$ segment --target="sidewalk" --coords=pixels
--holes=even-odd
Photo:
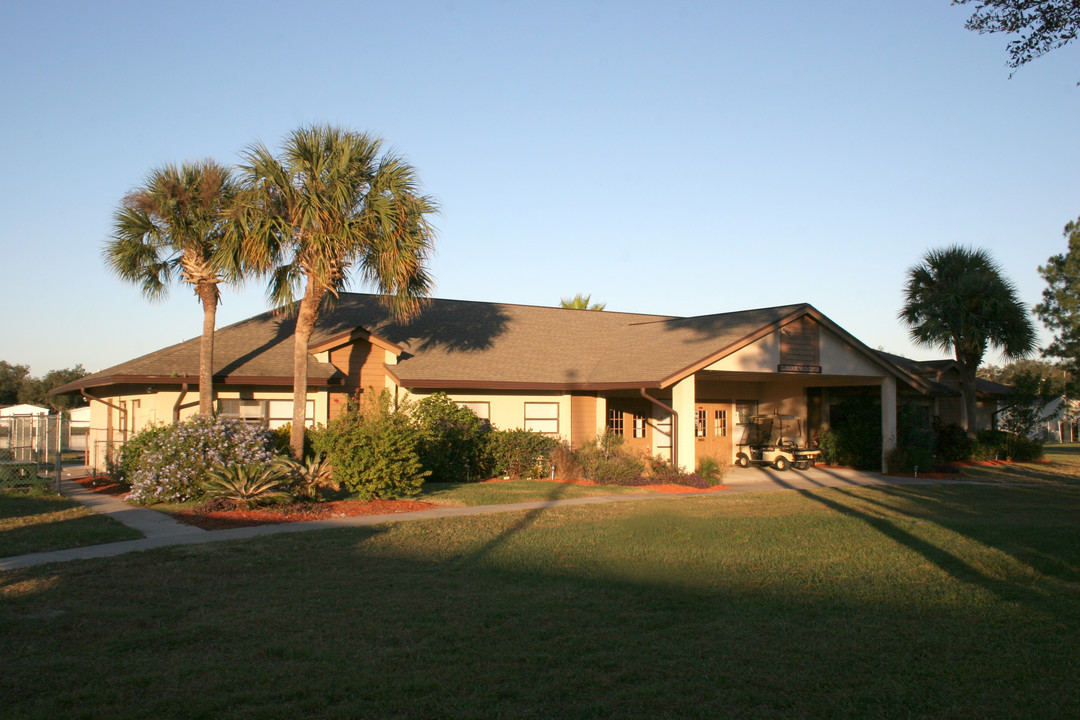
[[[963,481],[887,477],[879,474],[847,470],[822,469],[803,473],[790,471],[781,474],[767,469],[733,470],[724,481],[730,488],[721,492],[671,494],[651,493],[523,502],[488,506],[440,507],[416,512],[358,516],[302,522],[264,525],[209,531],[180,523],[164,513],[132,506],[114,497],[86,490],[74,481],[79,471],[74,468],[65,470],[61,485],[62,494],[144,533],[142,539],[0,558],[0,571],[30,567],[47,563],[109,557],[161,547],[251,538],[275,534],[302,532],[323,529],[359,527],[417,520],[543,509],[553,507],[703,496],[721,497],[736,493],[846,486],[867,486],[887,484],[927,484]]]

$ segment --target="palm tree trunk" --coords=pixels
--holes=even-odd
[[[973,366],[963,362],[958,362],[958,369],[960,377],[960,387],[965,410],[965,429],[969,438],[974,439],[976,435],[977,421],[976,375],[977,365]]]
[[[305,294],[300,303],[294,335],[294,373],[293,396],[293,414],[290,437],[290,450],[292,457],[298,461],[303,461],[307,398],[307,375],[309,343],[318,317],[325,288],[313,287],[309,278]]]
[[[199,376],[199,414],[207,419],[213,416],[213,365],[214,337],[216,325],[216,310],[218,303],[218,295],[216,286],[209,283],[200,283],[195,287],[204,310],[203,326],[200,347]]]

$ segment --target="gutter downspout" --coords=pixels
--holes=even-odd
[[[189,387],[188,382],[183,382],[181,386],[181,391],[173,407],[172,416],[173,425],[179,423],[179,417],[181,405],[188,391]]]
[[[645,388],[639,388],[640,395],[647,400],[671,414],[672,418],[671,449],[672,463],[674,467],[678,468],[678,414],[674,409],[648,394]]]

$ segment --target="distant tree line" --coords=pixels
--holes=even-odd
[[[84,377],[89,374],[80,363],[72,368],[52,370],[39,378],[30,376],[29,366],[0,361],[0,405],[30,404],[50,408],[57,411],[66,410],[87,404],[83,398],[69,395],[52,396],[48,393],[55,388]]]

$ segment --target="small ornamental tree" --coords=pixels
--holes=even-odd
[[[204,493],[204,482],[214,467],[247,464],[269,464],[273,458],[266,431],[246,424],[239,420],[198,416],[183,422],[154,430],[141,455],[131,476],[132,490],[128,496],[129,500],[141,504],[168,502],[183,502],[201,497]]]
[[[395,401],[385,389],[378,396],[370,396],[360,401],[350,401],[348,409],[338,418],[330,422],[317,444],[316,451],[325,451],[333,469],[334,479],[363,499],[395,499],[415,495],[430,471],[424,470],[418,454],[421,432],[408,413],[409,403]]]

